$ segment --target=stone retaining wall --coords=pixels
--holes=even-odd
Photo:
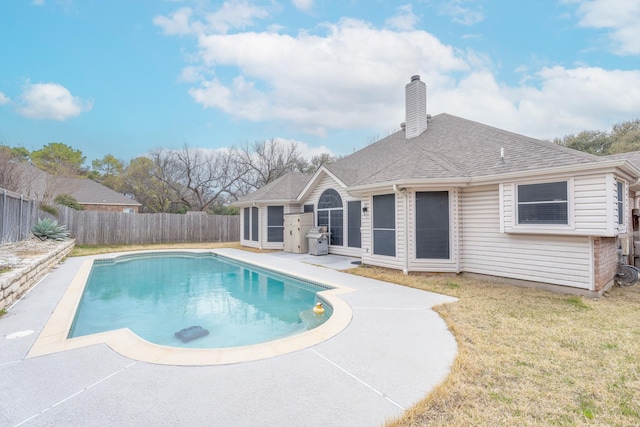
[[[0,275],[0,310],[8,307],[25,293],[60,262],[73,248],[75,244],[75,240],[68,240],[61,243],[45,254],[35,256],[24,265],[20,267]]]

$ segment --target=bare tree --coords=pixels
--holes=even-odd
[[[12,152],[12,150],[7,146],[0,145],[0,188],[15,192],[21,192],[20,186],[22,181],[23,169],[20,164],[20,162]]]
[[[151,153],[151,157],[156,167],[154,171],[156,178],[170,186],[179,196],[179,202],[186,206],[188,210],[203,211],[227,198],[236,184],[242,177],[244,172],[240,169],[232,152],[228,150],[210,150],[189,148],[185,145],[181,150],[171,150],[157,149]]]
[[[292,142],[287,143],[271,138],[273,139],[256,142],[250,145],[247,143],[233,150],[238,164],[238,168],[244,172],[242,175],[242,185],[238,186],[238,195],[241,196],[261,187],[273,181],[289,172],[304,172],[308,169],[309,165],[307,161],[301,154],[296,143]]]

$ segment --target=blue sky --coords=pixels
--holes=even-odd
[[[377,0],[266,0],[262,1],[154,0],[0,0],[0,143],[36,150],[51,142],[62,142],[82,151],[88,163],[110,153],[126,162],[155,148],[205,147],[218,148],[274,138],[296,142],[307,157],[324,151],[343,156],[398,129],[404,118],[404,85],[417,73],[427,85],[429,114],[445,112],[534,137],[551,138],[585,130],[609,130],[612,124],[640,117],[640,4],[637,0],[417,0],[412,2]]]

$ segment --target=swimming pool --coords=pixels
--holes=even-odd
[[[322,325],[331,316],[331,305],[316,295],[329,287],[287,276],[209,253],[162,252],[124,255],[109,259],[96,260],[93,264],[69,333],[69,339],[123,328],[127,328],[146,341],[159,345],[188,348],[224,348],[251,345],[298,334]],[[316,302],[321,302],[326,310],[321,316],[312,312]],[[196,331],[192,336],[183,334]]]
[[[286,354],[307,348],[323,342],[342,332],[350,324],[353,314],[352,308],[341,296],[354,291],[348,284],[349,280],[325,277],[324,269],[316,267],[306,267],[304,263],[277,260],[276,258],[250,252],[226,248],[224,249],[196,249],[173,251],[126,252],[113,254],[90,256],[73,260],[79,265],[59,302],[29,351],[28,357],[36,357],[59,352],[97,345],[106,345],[121,355],[134,360],[150,363],[167,365],[194,366],[220,365],[258,360]],[[140,337],[128,328],[124,328],[70,338],[70,333],[82,296],[93,266],[106,262],[112,262],[113,258],[121,256],[145,256],[150,253],[166,253],[177,252],[184,254],[214,254],[229,260],[248,264],[256,268],[299,279],[306,283],[315,283],[326,289],[316,293],[317,297],[325,301],[332,310],[331,316],[318,327],[285,337],[261,343],[236,347],[218,348],[185,348],[155,344]]]

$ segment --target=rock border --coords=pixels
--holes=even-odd
[[[61,242],[50,251],[46,253],[35,256],[23,265],[10,271],[0,275],[0,310],[7,308],[21,297],[36,284],[64,258],[69,254],[75,245],[75,240],[66,240]]]

